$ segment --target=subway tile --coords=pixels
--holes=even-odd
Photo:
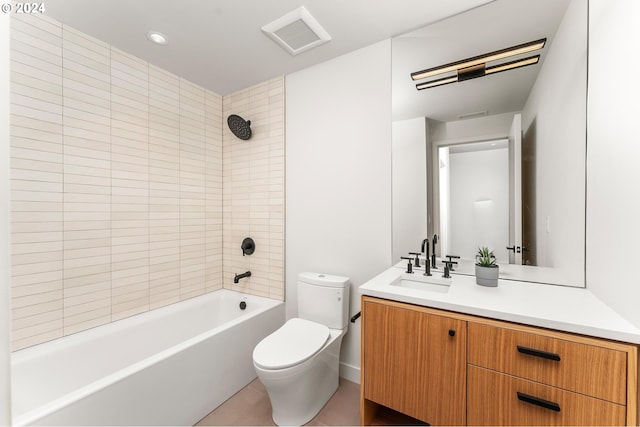
[[[13,255],[11,258],[12,267],[27,265],[33,263],[40,263],[51,262],[55,261],[62,262],[63,254],[61,250],[59,251],[54,251],[38,253],[27,254],[17,255]]]
[[[149,111],[144,104],[136,105],[134,106],[117,102],[112,99],[111,106],[111,115],[115,118],[126,122],[139,123],[148,122]]]
[[[63,113],[66,116],[78,118],[90,121],[95,121],[107,126],[110,122],[109,118],[111,114],[109,107],[107,102],[106,107],[98,104],[102,104],[105,102],[96,103],[87,102],[81,99],[72,99],[65,93]],[[67,139],[65,139],[65,143],[67,143]]]
[[[82,304],[88,301],[94,301],[97,299],[105,299],[110,297],[111,284],[110,275],[109,273],[104,273],[99,275],[85,276],[80,277],[83,281],[80,285],[73,281],[74,286],[67,286],[66,281],[63,292],[64,298],[64,303],[65,307]]]
[[[97,327],[110,322],[111,320],[111,307],[103,307],[91,311],[78,314],[74,316],[69,316],[65,318],[64,333],[66,335],[72,334]]]
[[[71,278],[66,278],[64,281],[64,289],[65,295],[73,296],[85,293],[84,291],[87,287],[96,286],[103,290],[111,287],[111,272],[102,272],[104,273],[99,273]]]
[[[91,311],[109,305],[108,301],[111,297],[111,288],[107,287],[108,282],[98,283],[93,292],[80,293],[73,295],[65,295],[64,301],[65,313],[66,318],[76,315],[76,314]],[[73,289],[78,290],[78,287]]]
[[[76,277],[105,273],[111,270],[111,264],[107,263],[108,264],[92,265],[84,267],[70,268],[65,268],[63,276],[65,280]]]
[[[113,299],[112,304],[117,304],[116,297],[121,297],[132,292],[148,291],[149,285],[149,273],[146,271],[141,274],[135,274],[127,276],[124,276],[112,281],[112,285],[111,290]]]
[[[58,289],[53,291],[43,292],[32,295],[26,295],[12,298],[12,309],[19,309],[24,308],[30,306],[40,306],[44,304],[51,303],[61,300],[62,296],[62,289]]]
[[[18,28],[22,24],[22,28],[27,28],[24,31],[28,32],[30,28],[44,31],[49,34],[42,33],[42,37],[51,37],[60,38],[62,35],[62,27],[61,23],[51,18],[49,18],[45,15],[29,14],[16,14],[12,16],[11,23],[11,29]]]
[[[170,291],[154,294],[150,296],[150,309],[154,309],[163,307],[172,304],[176,303],[180,301],[180,290],[172,290]]]
[[[26,335],[30,336],[38,329],[34,329],[39,325],[51,324],[55,327],[51,329],[56,329],[60,327],[58,322],[62,321],[63,315],[63,310],[56,310],[52,311],[49,311],[18,319],[12,320],[12,331],[25,330],[29,327],[28,331],[24,331]],[[42,327],[46,330],[52,330],[48,328]],[[13,336],[12,338],[17,338],[17,336]]]
[[[58,56],[62,56],[62,49],[60,37],[50,36],[46,36],[42,38],[38,37],[42,34],[37,34],[37,31],[32,31],[28,32],[22,31],[27,28],[11,28],[11,40],[21,42],[29,46],[48,52],[52,53]]]
[[[63,49],[64,65],[64,73],[68,70],[83,74],[105,82],[110,82],[110,72],[109,65],[100,60],[90,57],[85,56],[73,49],[69,49],[65,43],[65,48]]]
[[[109,111],[110,105],[109,99],[93,96],[93,94],[84,92],[68,86],[64,88],[64,93],[65,105],[71,105],[71,103],[82,103],[91,105],[93,110],[98,111],[105,109]]]
[[[65,240],[64,245],[65,252],[67,250],[85,249],[111,246],[113,240],[109,237],[105,238],[96,238],[76,240]]]
[[[63,31],[62,35],[65,40],[92,50],[104,57],[110,57],[110,46],[106,43],[100,40],[90,36],[72,27],[63,24],[62,27]]]
[[[62,104],[55,99],[59,96],[53,93],[45,99],[37,99],[14,92],[10,94],[11,103],[12,105],[21,106],[36,110],[35,114],[41,114],[38,112],[50,113],[43,116],[44,117],[53,120],[58,120],[50,114],[59,115],[62,113]]]
[[[38,323],[24,328],[18,329],[12,325],[12,329],[11,333],[12,339],[18,341],[35,336],[56,331],[56,332],[60,330],[62,326],[62,318],[58,317],[46,322]]]
[[[125,90],[119,89],[111,92],[111,102],[115,104],[119,104],[128,107],[136,109],[142,111],[148,111],[149,106],[147,102],[143,102],[138,99],[132,98],[124,95],[132,95]]]
[[[50,88],[49,92],[56,93],[61,93],[62,87],[62,76],[25,64],[20,63],[13,61],[10,66],[11,68],[11,78],[13,82],[28,81],[30,86],[40,88]],[[15,100],[12,96],[12,102]]]
[[[46,203],[36,192],[50,193],[64,185],[64,258],[69,261],[63,274],[67,307],[76,311],[65,312],[64,333],[80,330],[222,287],[224,252],[238,248],[223,249],[223,238],[230,238],[223,225],[244,236],[250,222],[270,253],[254,259],[256,278],[244,290],[260,294],[271,293],[282,300],[282,269],[269,270],[272,262],[283,265],[281,241],[272,254],[271,242],[283,234],[283,224],[269,231],[270,197],[281,208],[284,162],[282,126],[270,124],[273,117],[284,121],[284,114],[274,115],[264,105],[277,102],[283,86],[267,82],[233,96],[233,103],[186,81],[68,28],[64,38],[72,41],[62,49],[68,64],[64,87],[64,109],[55,109],[45,101],[33,103],[17,94],[16,103],[28,104],[16,113],[26,118],[38,113],[52,124],[38,130],[56,132],[64,114],[65,156],[54,162],[50,156],[13,160],[14,197],[26,200],[14,205],[21,209],[22,230],[29,230],[25,215],[36,221],[61,220],[59,212],[38,212],[44,208],[62,209]],[[36,90],[16,86],[19,91],[56,102],[61,92],[58,86],[64,80],[19,62],[11,74],[17,83]],[[249,145],[224,143],[231,137],[222,122],[228,107],[246,106],[257,133],[266,134]],[[32,252],[41,258],[36,270],[50,268],[59,262],[63,248],[36,241],[29,248],[19,243],[13,250],[17,260],[25,260]],[[59,152],[54,146],[46,148],[46,134],[33,138],[16,139],[17,148]],[[105,297],[102,308],[89,297],[108,290],[119,293],[115,301]],[[42,224],[31,229],[34,233],[60,232],[60,225]],[[44,284],[22,282],[24,293],[35,292]],[[28,119],[14,119],[14,125],[23,128],[35,127]],[[98,92],[107,75],[113,86],[105,93]],[[48,183],[46,191],[36,188],[38,180]],[[255,161],[247,171],[245,158]],[[50,259],[47,250],[59,252]],[[231,213],[233,221],[222,221]],[[24,274],[35,280],[38,274]],[[228,194],[240,190],[245,194]],[[21,307],[17,313],[28,313]],[[17,272],[28,271],[19,266]],[[272,154],[281,149],[279,157]]]
[[[108,77],[95,72],[89,75],[70,69],[66,65],[63,74],[64,76],[63,87],[72,87],[77,90],[87,93],[91,93],[95,90],[99,90],[103,93],[110,91],[111,87]],[[70,83],[75,82],[75,87]]]
[[[52,291],[57,292],[59,297],[54,298],[49,301],[34,304],[30,304],[19,307],[12,306],[12,312],[11,317],[13,321],[27,317],[43,314],[48,312],[62,310],[63,308],[62,296],[61,291]]]
[[[63,77],[63,87],[65,92],[65,96],[67,96],[67,90],[75,91],[77,93],[81,93],[89,96],[93,98],[97,98],[108,102],[111,98],[111,94],[107,88],[103,84],[99,82],[95,84],[90,80],[82,79],[82,81],[66,77]]]
[[[61,290],[63,286],[61,279],[45,282],[40,282],[40,281],[30,284],[24,284],[20,286],[12,286],[10,291],[12,299],[28,296],[38,295],[48,293],[54,293]],[[61,270],[61,264],[60,267]]]
[[[102,118],[101,123],[97,121],[100,116],[93,115],[93,120],[89,121],[84,118],[75,118],[67,114],[65,115],[64,124],[65,130],[68,128],[73,128],[81,130],[91,131],[93,133],[101,134],[105,135],[109,135],[111,131],[110,126],[106,118]],[[93,138],[86,138],[89,139],[95,139]],[[107,140],[102,142],[108,142]]]
[[[145,312],[149,310],[148,298],[143,298],[145,299],[129,302],[119,305],[113,307],[112,318],[113,321],[122,319],[136,315]]]
[[[179,89],[180,78],[176,75],[169,72],[152,64],[149,64],[149,71],[150,81],[155,85],[164,87],[169,88],[177,92]]]
[[[90,44],[83,45],[72,42],[66,37],[63,43],[62,55],[64,59],[70,57],[79,62],[84,58],[89,61],[84,62],[87,64],[91,61],[100,64],[108,66],[109,64],[109,55],[102,52],[96,52],[101,49],[97,46]],[[104,71],[96,66],[96,71]]]

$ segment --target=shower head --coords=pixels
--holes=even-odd
[[[251,121],[249,120],[245,121],[242,117],[234,114],[227,117],[227,122],[230,129],[235,136],[242,140],[247,140],[251,138],[252,134],[251,127],[250,129]]]

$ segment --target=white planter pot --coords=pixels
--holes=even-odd
[[[480,266],[476,264],[475,266],[476,282],[478,285],[490,287],[496,287],[498,284],[499,268],[497,265],[493,267],[486,267]]]

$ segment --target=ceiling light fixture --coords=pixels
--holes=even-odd
[[[535,64],[539,62],[540,55],[533,56],[486,68],[484,64],[459,70],[458,71],[457,75],[438,79],[422,83],[416,85],[417,90],[421,90],[443,85],[468,80],[479,77],[500,72]]]
[[[451,75],[437,79],[415,85],[417,89],[420,90],[475,78],[507,70],[535,64],[539,62],[540,55],[533,56],[487,67],[487,63],[519,55],[543,48],[546,42],[546,38],[496,51],[486,54],[447,64],[411,73],[411,77],[414,81],[447,73],[456,72],[456,75]]]
[[[149,31],[147,34],[147,38],[151,41],[159,45],[164,45],[168,44],[168,39],[164,34],[154,31]]]

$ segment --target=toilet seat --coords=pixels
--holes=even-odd
[[[299,318],[292,318],[276,331],[262,340],[255,348],[253,354],[254,363],[261,368],[271,370],[284,369],[301,363],[310,358],[320,350],[330,337],[330,329],[325,325]]]

